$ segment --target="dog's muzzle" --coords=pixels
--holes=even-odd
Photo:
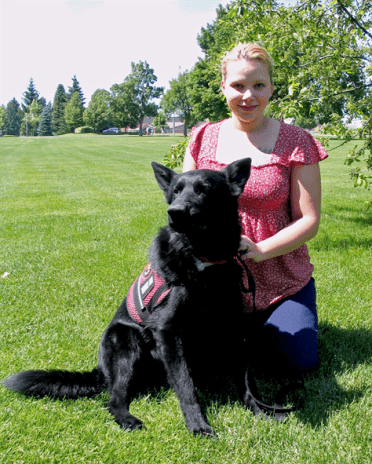
[[[194,206],[172,204],[168,209],[168,221],[170,226],[177,231],[181,232],[190,228],[191,227],[198,227],[202,226],[202,216],[198,210]]]

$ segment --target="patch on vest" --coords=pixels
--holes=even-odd
[[[148,264],[144,269],[139,277],[135,281],[130,288],[127,297],[127,308],[132,317],[137,323],[141,324],[146,316],[150,315],[155,307],[157,305],[169,294],[170,290],[167,285],[165,280],[151,268],[151,264]]]

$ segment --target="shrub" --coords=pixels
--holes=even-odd
[[[187,147],[190,139],[190,137],[185,137],[182,141],[177,143],[178,144],[173,145],[168,153],[164,158],[164,164],[168,167],[172,169],[173,169],[181,165],[182,165]]]
[[[94,129],[92,127],[88,126],[83,126],[75,129],[75,134],[93,133],[94,133]]]

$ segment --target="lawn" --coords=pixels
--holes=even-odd
[[[323,215],[319,234],[309,243],[318,291],[320,371],[307,382],[307,397],[303,410],[293,413],[284,424],[257,419],[232,397],[205,402],[209,421],[218,434],[218,439],[193,438],[187,430],[175,395],[172,390],[151,391],[135,398],[131,411],[145,423],[145,429],[137,432],[122,431],[107,411],[108,397],[106,393],[92,399],[82,399],[75,402],[27,398],[0,387],[0,463],[118,463],[208,463],[212,464],[291,463],[370,463],[372,454],[372,281],[370,277],[372,258],[372,213],[365,213],[365,202],[372,193],[353,188],[343,163],[348,147],[342,147],[330,152],[330,157],[321,163],[323,186]],[[160,161],[178,137],[81,136],[51,138],[0,138],[0,311],[0,380],[19,370],[56,368],[74,370],[89,370],[95,367],[100,337],[125,295],[130,284],[147,261],[147,250],[155,233],[166,221],[166,206],[152,173],[150,161]]]

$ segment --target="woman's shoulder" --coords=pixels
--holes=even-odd
[[[191,131],[191,139],[196,137],[200,134],[204,134],[205,132],[209,133],[214,131],[216,130],[218,131],[221,125],[224,121],[213,122],[207,121],[205,121],[193,127]]]
[[[192,128],[190,140],[188,147],[193,158],[196,159],[202,147],[206,148],[214,146],[217,142],[219,130],[223,121],[215,122],[211,122],[207,121],[202,123],[199,125]]]
[[[308,143],[316,140],[308,131],[295,125],[286,123],[280,120],[280,133],[283,139],[286,139],[290,141],[294,144],[304,143]]]
[[[287,158],[288,163],[301,164],[311,164],[316,163],[328,157],[328,155],[322,144],[307,131],[306,130],[294,125],[281,122],[281,125],[278,139],[277,154],[282,157]]]

